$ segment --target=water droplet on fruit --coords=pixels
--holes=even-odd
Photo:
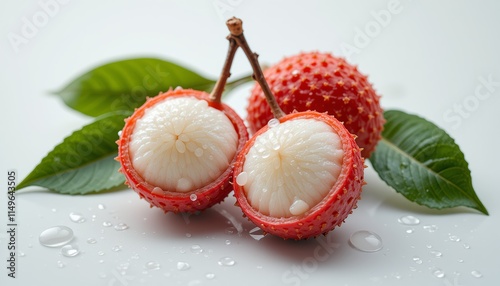
[[[200,157],[203,156],[204,152],[203,149],[199,148],[195,149],[195,153],[194,151],[196,157]]]
[[[185,143],[184,142],[180,140],[176,140],[175,144],[176,150],[180,153],[185,153],[186,149]]]
[[[122,130],[118,131],[118,137],[121,137],[122,133]]]
[[[177,182],[177,189],[180,191],[187,191],[191,189],[192,185],[190,180],[186,178],[180,178]]]
[[[58,247],[66,244],[72,240],[74,236],[73,235],[73,231],[69,227],[63,226],[57,226],[46,229],[42,232],[39,237],[39,241],[41,245],[49,247]]]
[[[236,263],[236,261],[230,257],[224,257],[220,259],[219,258],[218,265],[223,266],[234,266]]]
[[[382,239],[379,235],[371,231],[361,230],[362,231],[357,231],[352,234],[349,241],[352,246],[357,249],[361,251],[368,252],[375,252],[381,250],[383,247]]]
[[[191,251],[192,253],[199,254],[203,252],[203,250],[200,245],[196,244],[191,246]]]
[[[73,257],[79,254],[80,253],[78,247],[74,245],[66,245],[61,248],[61,254],[66,257]]]
[[[236,182],[239,186],[243,186],[247,183],[248,179],[248,174],[245,172],[241,172],[236,178]]]
[[[195,201],[197,200],[197,195],[195,194],[191,194],[190,196],[190,200],[194,202]]]
[[[263,230],[258,227],[255,227],[249,231],[249,234],[253,239],[257,240],[261,240],[265,235]]]
[[[300,71],[296,69],[292,71],[292,75],[299,75]]]
[[[294,202],[292,204],[289,208],[290,213],[293,215],[300,215],[304,213],[310,209],[310,207],[305,201],[295,198]]]
[[[161,265],[157,262],[153,261],[150,261],[146,263],[144,267],[146,268],[144,269],[151,270],[159,270]]]
[[[159,195],[163,195],[164,193],[163,189],[159,187],[154,187],[152,191],[152,194]]]
[[[471,270],[471,274],[473,277],[480,278],[484,275],[479,271],[475,270],[474,270],[472,272]]]
[[[115,224],[114,229],[118,231],[122,231],[127,229],[130,227],[126,224],[124,223],[120,223],[116,225]]]
[[[190,269],[190,265],[186,262],[179,261],[176,266],[177,270],[184,271]]]
[[[71,212],[69,215],[70,220],[73,222],[78,223],[82,223],[86,221],[86,219],[82,214],[75,212]]]
[[[277,118],[273,118],[269,120],[268,123],[268,127],[271,128],[278,126],[280,123],[280,122]]]
[[[417,217],[410,215],[406,215],[408,216],[403,216],[398,219],[398,222],[405,225],[417,225],[421,222],[420,221]]]

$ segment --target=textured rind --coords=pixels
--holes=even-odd
[[[169,97],[180,97],[189,96],[198,98],[202,100],[207,100],[210,106],[223,112],[232,123],[238,135],[238,143],[237,152],[241,150],[248,138],[248,133],[243,121],[232,108],[222,103],[216,103],[208,101],[209,94],[205,92],[188,89],[177,89],[166,92],[147,100],[145,104],[135,110],[134,114],[127,119],[120,138],[117,142],[118,146],[118,155],[117,159],[121,165],[120,171],[125,175],[127,185],[153,206],[161,208],[166,212],[170,211],[177,213],[181,212],[194,213],[205,209],[224,200],[232,189],[233,166],[237,157],[235,156],[227,169],[218,178],[208,185],[204,187],[190,192],[182,193],[169,190],[163,190],[165,194],[158,194],[152,192],[155,187],[144,180],[133,167],[129,151],[129,142],[135,126],[136,121],[143,116],[146,109]],[[192,194],[196,194],[196,200],[192,201],[190,197]]]
[[[326,197],[319,203],[302,215],[285,218],[279,218],[263,215],[251,207],[245,195],[244,187],[237,185],[235,179],[233,183],[235,196],[238,204],[248,219],[266,232],[287,239],[305,239],[327,233],[342,224],[355,207],[361,196],[362,188],[364,184],[364,160],[352,134],[335,118],[326,114],[312,111],[307,111],[290,114],[280,118],[280,122],[301,118],[321,120],[331,126],[341,139],[344,155],[342,167],[339,177]],[[266,131],[269,127],[265,126],[250,139],[238,155],[234,168],[234,179],[243,171],[245,156],[258,135]]]
[[[366,76],[360,73],[355,66],[351,65],[341,58],[335,57],[328,53],[310,52],[296,55],[286,58],[264,71],[264,75],[280,106],[285,113],[290,113],[294,111],[301,111],[314,110],[320,112],[325,112],[336,117],[339,121],[343,122],[348,130],[357,136],[356,141],[361,149],[363,157],[368,158],[373,151],[381,137],[384,122],[383,113],[378,96]],[[263,94],[261,87],[256,83],[251,93],[247,108],[247,120],[251,134],[264,127],[273,116]]]

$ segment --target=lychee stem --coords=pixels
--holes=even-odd
[[[209,100],[216,103],[221,103],[221,98],[223,93],[228,79],[231,75],[230,71],[235,54],[238,48],[238,46],[234,39],[233,39],[228,36],[227,38],[229,42],[229,46],[227,54],[223,68],[221,74],[214,87],[210,95]]]
[[[238,18],[234,17],[226,21],[226,24],[231,34],[230,34],[229,38],[234,40],[243,50],[249,61],[252,67],[253,71],[253,77],[260,85],[268,103],[275,118],[282,118],[285,114],[279,106],[274,95],[273,94],[266,81],[260,65],[258,61],[258,54],[253,52],[250,48],[244,36],[242,26],[242,20]]]

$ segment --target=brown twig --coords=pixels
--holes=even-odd
[[[221,99],[223,93],[228,79],[231,75],[230,71],[235,54],[238,48],[238,46],[235,40],[228,36],[229,46],[226,58],[221,74],[214,87],[210,95],[209,100],[213,102],[220,103]]]
[[[275,118],[280,118],[285,115],[285,114],[279,106],[266,81],[260,65],[258,61],[258,54],[254,53],[250,48],[244,36],[242,26],[242,20],[234,17],[225,22],[231,34],[228,37],[229,39],[233,39],[244,52],[248,59],[252,67],[253,71],[253,78],[258,82],[262,89],[268,103],[270,107]]]

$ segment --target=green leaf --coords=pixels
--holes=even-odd
[[[143,104],[147,97],[152,97],[163,91],[180,86],[184,88],[191,88],[199,90],[210,91],[215,83],[215,81],[207,79],[196,73],[181,66],[164,60],[152,58],[135,58],[113,62],[100,66],[85,73],[74,80],[61,90],[55,93],[62,98],[66,105],[80,112],[90,116],[99,116],[109,112],[120,110],[127,110],[132,111]]]
[[[115,142],[118,138],[118,132],[124,127],[124,118],[131,114],[126,112],[114,112],[98,118],[93,122],[72,134],[52,150],[18,186],[18,190],[28,186],[41,186],[56,192],[67,194],[83,194],[108,190],[123,184],[125,180],[123,175],[118,172],[120,164],[113,159],[117,156],[117,146]]]
[[[438,209],[462,206],[473,208],[485,214],[489,214],[473,189],[471,175],[463,153],[455,142],[446,132],[430,122],[418,116],[407,114],[401,111],[390,110],[383,113],[387,121],[382,134],[382,138],[370,159],[374,169],[387,184],[403,195],[409,200],[425,206]]]

